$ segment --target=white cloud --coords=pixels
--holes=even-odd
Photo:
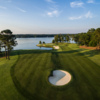
[[[19,11],[25,13],[26,11],[20,8],[17,8]]]
[[[45,0],[45,1],[50,3],[54,3],[54,1],[52,0]]]
[[[94,0],[88,0],[87,3],[94,3]]]
[[[85,18],[93,18],[92,14],[89,10],[85,15]]]
[[[77,17],[69,17],[70,20],[75,20],[83,18],[81,17],[83,16],[79,16]]]
[[[84,18],[86,19],[91,18],[93,18],[93,14],[89,11],[85,14],[80,16],[75,17],[77,16],[71,17],[69,17],[69,20],[76,20]]]
[[[49,17],[53,17],[56,16],[56,17],[61,13],[57,10],[53,10],[55,11],[47,12],[47,14]]]
[[[2,6],[0,6],[1,9],[8,9],[6,7]]]
[[[83,7],[84,3],[80,1],[74,1],[76,2],[71,2],[70,5],[72,8],[77,7]]]

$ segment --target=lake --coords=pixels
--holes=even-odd
[[[39,44],[39,41],[43,42],[44,41],[46,43],[52,43],[52,40],[55,38],[52,37],[48,38],[50,37],[46,38],[48,37],[44,38],[18,38],[16,39],[18,44],[15,48],[14,46],[14,50],[25,49],[35,49],[48,50],[52,49],[52,48],[38,47],[35,45]]]
[[[43,42],[44,41],[46,43],[52,43],[52,39],[53,41],[54,37],[48,37],[42,38],[44,37],[40,38],[17,38],[16,40],[18,44],[15,48],[14,46],[14,50],[18,50],[27,49],[35,49],[46,50],[50,50],[53,48],[49,48],[41,47],[42,48],[35,46],[40,43],[39,42],[39,41]],[[76,43],[74,41],[70,40],[70,43]],[[4,51],[4,49],[1,50]]]

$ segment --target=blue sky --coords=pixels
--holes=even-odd
[[[6,29],[10,29],[12,30],[14,34],[47,34],[64,33],[73,33],[86,32],[91,28],[99,28],[100,26],[100,0],[0,0],[0,31]]]

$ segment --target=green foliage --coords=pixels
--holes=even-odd
[[[58,43],[59,39],[57,34],[54,38],[55,42]]]
[[[63,35],[59,34],[55,36],[53,42],[52,40],[52,44],[54,42],[58,43],[59,41],[60,43],[65,41],[69,42],[70,38],[71,37],[67,34],[68,35]]]
[[[65,41],[69,42],[70,38],[68,34],[67,36],[66,34]]]
[[[39,44],[42,44],[41,40],[40,42],[39,40]]]
[[[53,38],[52,43],[55,43],[55,40]]]
[[[92,41],[92,39],[89,43],[89,46],[93,47],[97,46],[97,42],[96,41]]]
[[[72,37],[75,42],[78,43],[79,41],[79,34],[75,34],[77,35],[73,35],[73,37]]]
[[[43,43],[44,44],[45,44],[44,40]]]
[[[1,31],[2,34],[11,35],[12,35],[12,31],[8,29]]]
[[[94,33],[95,29],[94,28],[90,28],[92,29],[89,29],[87,33],[90,34]]]
[[[94,33],[95,33],[95,38],[97,42],[97,44],[99,47],[100,50],[100,28],[97,28]]]
[[[72,37],[75,42],[81,45],[92,46],[98,46],[98,44],[100,49],[100,28],[98,28],[95,30],[94,28],[90,28],[92,29],[89,29],[87,33],[81,33],[74,35],[72,36],[74,37]]]
[[[10,59],[10,55],[9,57],[10,53],[10,52],[13,48],[13,47],[17,45],[17,41],[15,41],[16,38],[14,34],[13,36],[11,30],[8,29],[6,30],[1,31],[0,36],[0,50],[2,46],[3,47],[5,48],[5,53],[6,59]]]

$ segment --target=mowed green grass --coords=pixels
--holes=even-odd
[[[68,47],[73,50],[77,50],[78,52],[82,53],[91,60],[100,66],[100,50],[94,50],[86,49],[78,48],[80,47],[76,44],[69,44]]]
[[[100,75],[99,77],[100,71],[100,66],[84,55],[84,53],[80,53],[80,51],[72,49],[71,47],[63,45],[62,46],[60,45],[61,52],[45,51],[31,51],[33,52],[27,51],[23,51],[19,52],[19,57],[17,63],[12,67],[11,72],[12,78],[16,87],[16,88],[19,92],[21,94],[28,99],[33,100],[99,100],[100,98]],[[66,85],[60,87],[51,85],[48,81],[48,77],[53,74],[51,72],[55,69],[60,69],[68,71],[72,76],[72,79],[70,83]]]
[[[26,100],[26,98],[19,93],[16,88],[13,82],[10,71],[12,66],[16,63],[18,56],[19,55],[14,55],[16,56],[12,56],[10,61],[9,61],[4,58],[0,58],[0,100]]]

